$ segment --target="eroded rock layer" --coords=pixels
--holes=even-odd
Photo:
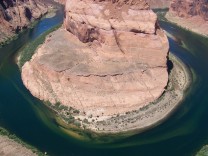
[[[54,104],[59,101],[62,104],[78,110],[89,116],[110,116],[114,114],[119,114],[138,109],[157,99],[163,92],[168,80],[167,66],[166,65],[169,46],[167,38],[164,32],[158,27],[156,15],[149,9],[149,5],[144,0],[136,1],[127,1],[121,0],[115,1],[71,0],[66,1],[66,17],[64,23],[64,27],[50,34],[43,45],[39,47],[32,59],[23,66],[22,71],[22,78],[25,85],[33,95],[44,101],[49,101]]]

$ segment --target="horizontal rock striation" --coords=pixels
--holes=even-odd
[[[157,23],[157,18],[145,0],[135,1],[130,1],[119,0],[115,1],[107,0],[68,0],[66,3],[66,15],[64,23],[64,27],[54,32],[48,36],[44,44],[39,47],[30,61],[25,63],[22,69],[22,78],[25,85],[35,97],[45,101],[49,101],[54,104],[58,102],[64,105],[78,110],[87,116],[109,117],[115,114],[120,114],[140,108],[157,99],[164,92],[168,79],[168,74],[166,65],[169,46],[167,38],[164,32],[160,28]]]

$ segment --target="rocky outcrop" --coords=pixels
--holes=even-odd
[[[170,7],[170,11],[169,12],[166,16],[170,21],[174,22],[179,25],[197,33],[208,36],[208,1],[206,0],[172,0]]]
[[[164,92],[168,79],[168,74],[166,65],[169,46],[167,38],[165,34],[158,25],[156,15],[149,7],[148,3],[144,0],[136,1],[138,0],[128,1],[120,0],[116,1],[106,0],[68,0],[66,3],[66,17],[64,23],[64,27],[50,34],[43,45],[38,48],[35,54],[29,62],[26,62],[22,69],[22,78],[25,85],[35,97],[45,101],[49,101],[53,104],[59,102],[63,105],[79,110],[83,115],[90,116],[98,116],[104,119],[110,117],[115,114],[122,114],[145,106],[159,97]]]
[[[149,2],[150,8],[155,9],[163,9],[171,7],[170,6],[170,4],[171,0],[147,0],[148,4]]]
[[[47,1],[41,0],[17,0],[19,1],[13,0],[1,0],[0,7],[0,43],[3,42],[9,38],[13,36],[23,29],[28,27],[30,23],[39,18],[46,13],[51,6],[50,4],[50,0],[45,0]]]

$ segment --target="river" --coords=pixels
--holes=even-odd
[[[37,99],[32,96],[22,83],[20,72],[15,62],[16,54],[30,42],[38,37],[42,33],[63,21],[63,11],[59,9],[55,17],[42,19],[35,27],[20,34],[18,39],[0,49],[0,126],[5,128],[16,135],[27,143],[32,145],[52,156],[108,156],[146,156],[151,155],[172,156],[194,155],[204,144],[208,144],[208,126],[207,122],[208,116],[208,50],[208,40],[184,30],[167,22],[160,21],[161,27],[174,37],[169,38],[170,46],[170,51],[182,60],[195,73],[194,77],[194,81],[191,85],[190,91],[185,98],[181,105],[172,116],[160,125],[152,129],[141,134],[135,135],[115,142],[104,144],[97,144],[90,142],[77,140],[63,132],[54,121],[52,113]]]

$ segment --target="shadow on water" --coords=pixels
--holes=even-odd
[[[160,24],[168,33],[179,39],[180,43],[169,37],[170,47],[170,51],[185,62],[195,74],[194,76],[195,80],[191,86],[191,90],[185,98],[182,104],[172,116],[166,121],[153,129],[137,135],[111,143],[98,145],[92,143],[79,141],[70,137],[61,131],[57,124],[55,124],[52,113],[38,100],[33,97],[22,84],[20,73],[17,66],[14,61],[14,57],[18,50],[26,44],[37,37],[43,32],[49,29],[63,20],[63,13],[60,9],[58,13],[55,17],[48,19],[42,19],[34,29],[27,31],[19,36],[18,40],[12,42],[8,45],[0,49],[0,122],[0,126],[4,127],[28,143],[33,145],[43,151],[47,151],[51,155],[84,156],[117,156],[115,155],[124,156],[131,155],[129,156],[165,155],[193,155],[204,143],[208,143],[208,125],[206,124],[208,116],[208,74],[206,70],[208,67],[208,40],[196,35],[183,30],[171,24],[162,21]],[[171,66],[171,62],[167,65]]]

